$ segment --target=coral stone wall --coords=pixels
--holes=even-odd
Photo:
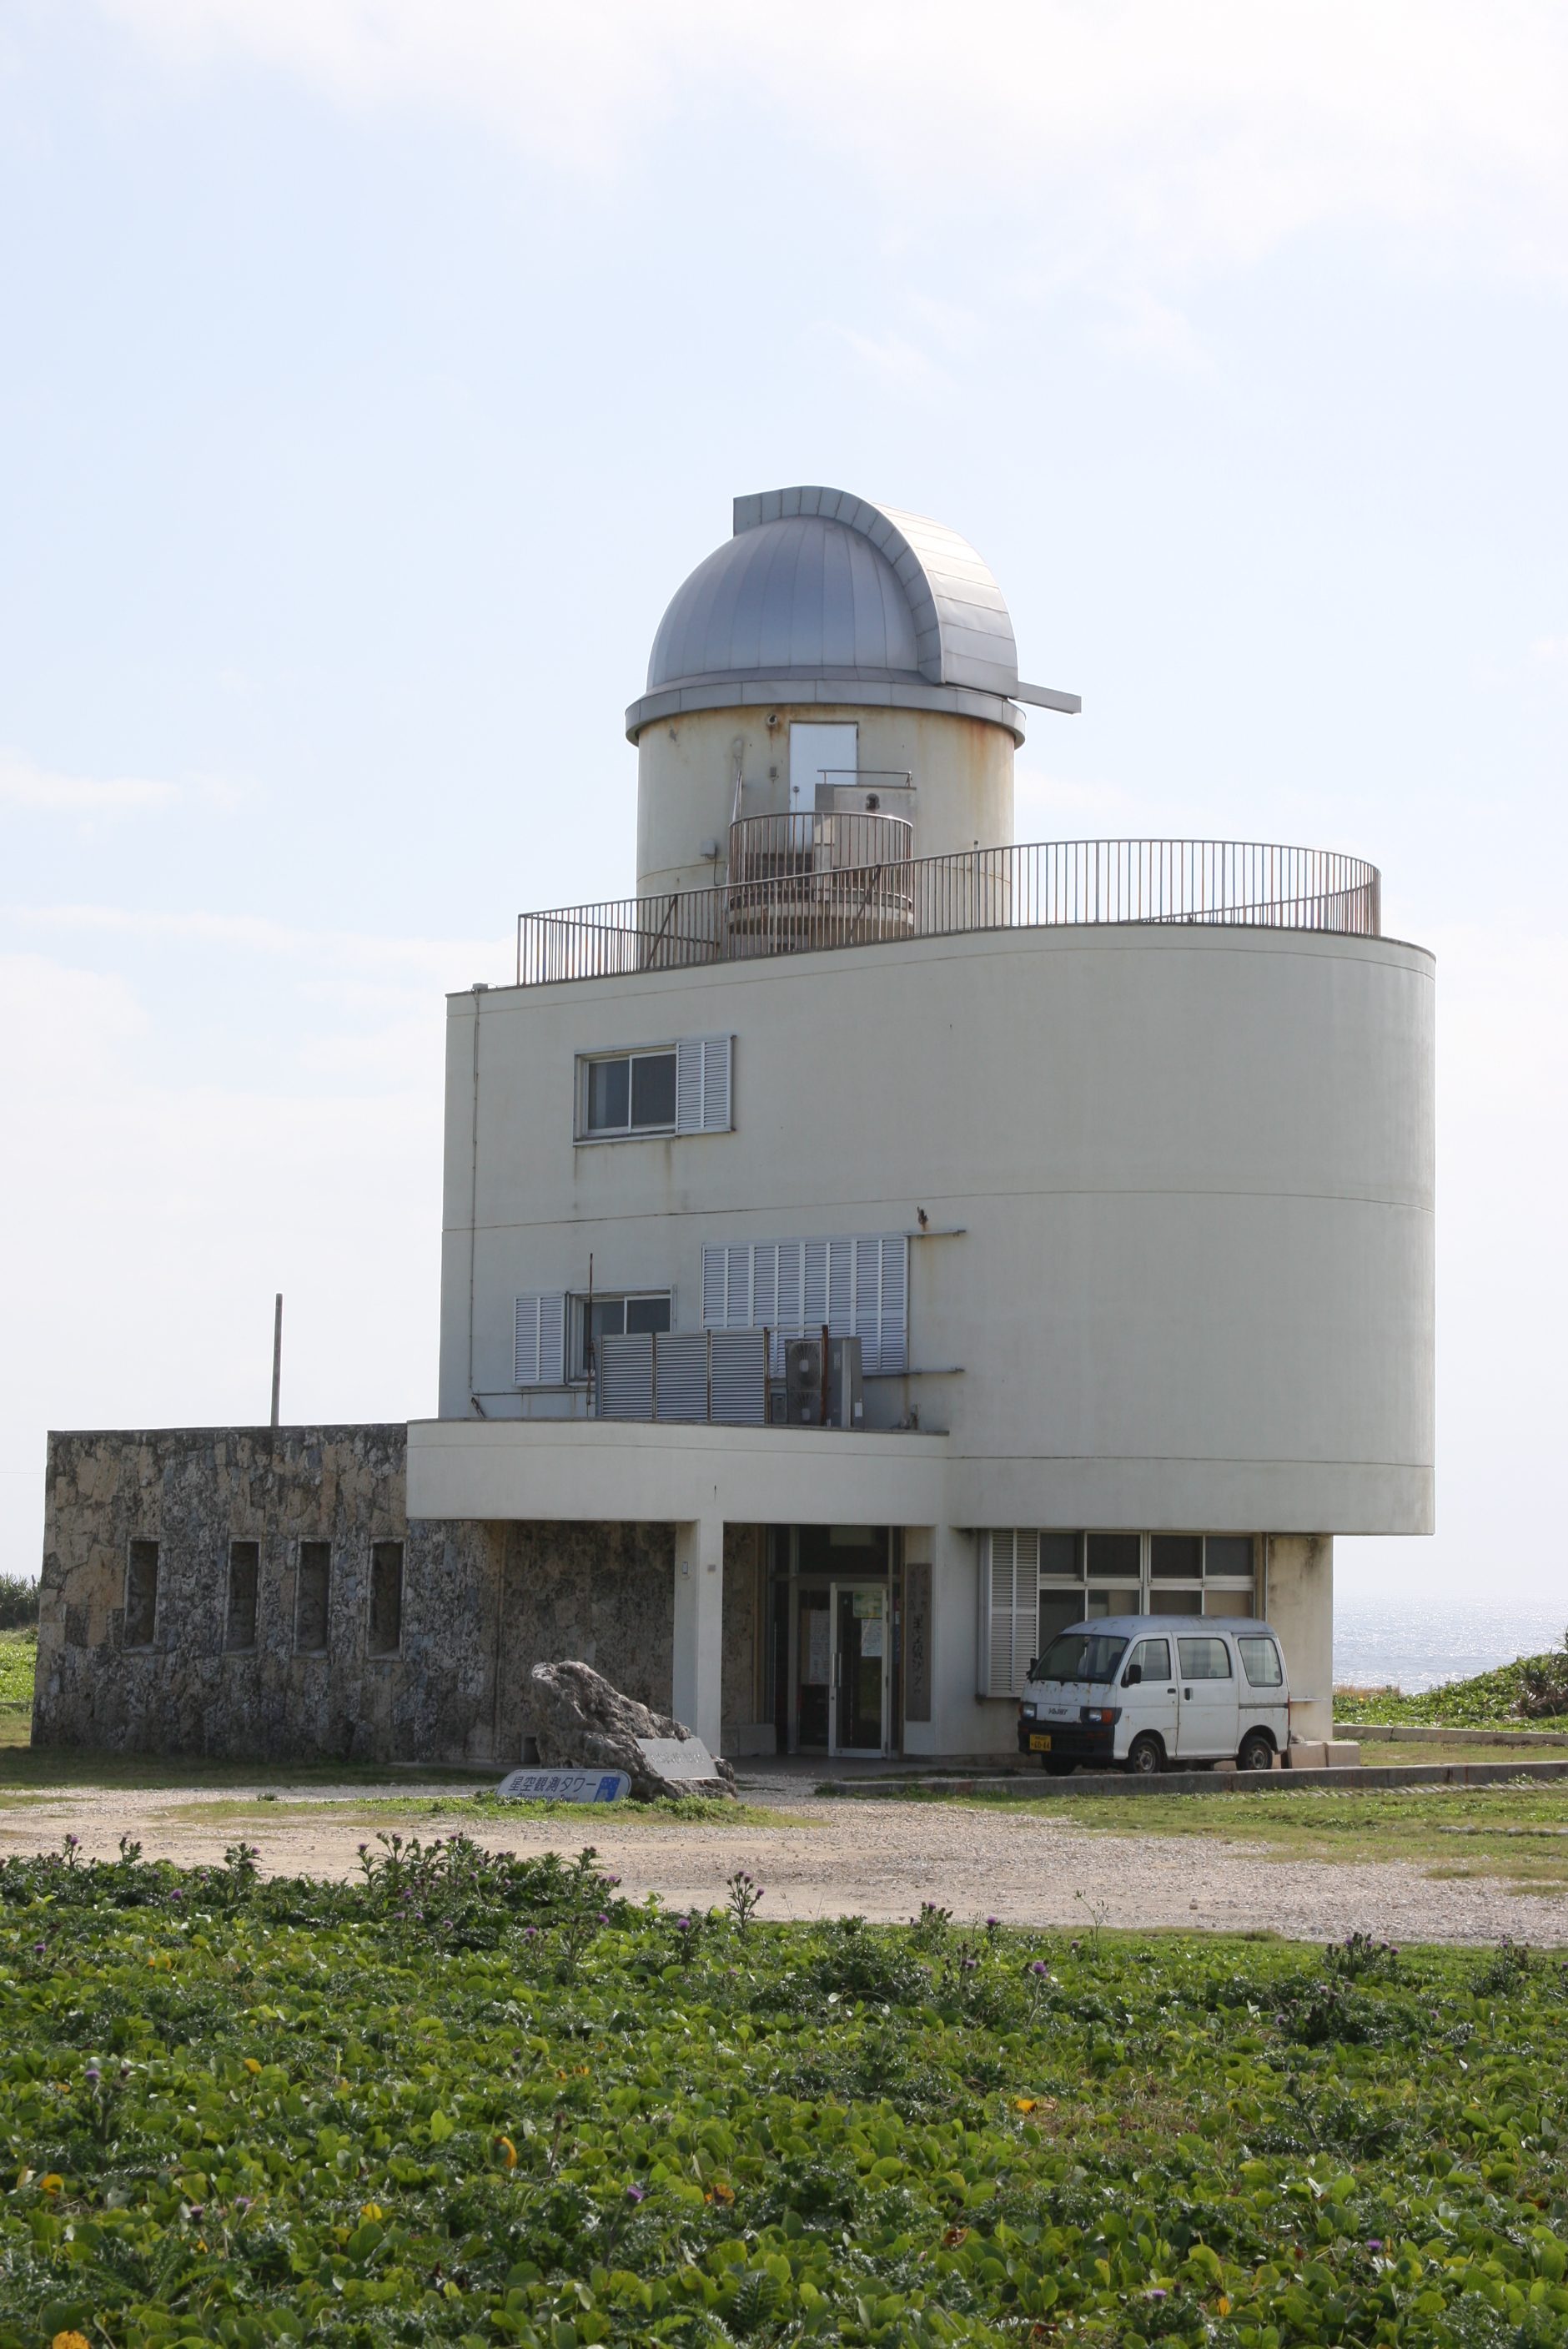
[[[664,1711],[672,1698],[675,1529],[666,1524],[407,1522],[405,1514],[407,1428],[397,1425],[94,1433],[51,1435],[33,1733],[36,1744],[248,1759],[515,1763],[531,1729],[527,1692],[532,1662],[576,1658],[592,1663],[624,1692]],[[753,1674],[754,1529],[729,1527],[726,1537],[725,1721],[748,1721]],[[373,1652],[387,1642],[388,1544],[401,1546],[401,1613],[395,1652]],[[230,1605],[233,1544],[250,1545],[235,1588],[249,1593],[253,1556],[254,1625],[249,1639],[248,1605]],[[322,1550],[326,1546],[325,1645],[301,1646],[319,1639]],[[374,1619],[371,1586],[378,1547],[383,1580]]]
[[[50,1438],[34,1734],[36,1744],[247,1758],[488,1760],[490,1751],[498,1529],[481,1525],[407,1525],[404,1516],[406,1429],[400,1425],[58,1433]],[[369,1653],[371,1566],[375,1544],[403,1544],[402,1631],[397,1653]],[[301,1653],[295,1641],[302,1544],[327,1544],[325,1646]],[[256,1544],[254,1644],[232,1648],[229,1593],[231,1544]],[[133,1543],[144,1573],[148,1543],[157,1544],[156,1599],[150,1642],[127,1644],[126,1598]]]
[[[674,1616],[674,1527],[669,1524],[561,1522],[516,1522],[506,1526],[504,1657],[499,1714],[500,1752],[515,1761],[535,1728],[530,1706],[529,1675],[533,1661],[571,1658],[589,1663],[625,1694],[659,1711],[667,1711],[671,1702]]]

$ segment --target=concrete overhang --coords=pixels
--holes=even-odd
[[[411,1421],[408,1427],[407,1514],[411,1520],[686,1522],[707,1518],[758,1524],[824,1523],[925,1526],[942,1523],[949,1444],[944,1435],[635,1422],[495,1421],[458,1420]]]

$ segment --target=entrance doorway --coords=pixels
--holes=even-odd
[[[833,1692],[834,1714],[830,1754],[882,1754],[887,1750],[890,1685],[887,1592],[882,1586],[834,1585]]]
[[[834,1583],[797,1591],[797,1741],[799,1748],[825,1750],[831,1756],[858,1754],[881,1754],[889,1750],[892,1681],[889,1595],[886,1584]]]
[[[770,1532],[767,1672],[779,1753],[882,1755],[899,1751],[902,1692],[900,1658],[902,1567],[896,1534],[886,1526],[845,1525],[778,1526]]]

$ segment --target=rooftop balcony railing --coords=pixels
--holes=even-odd
[[[1372,936],[1380,935],[1380,874],[1370,864],[1339,853],[1267,843],[1166,840],[1024,843],[918,859],[895,855],[853,866],[811,859],[803,868],[748,874],[745,864],[726,882],[707,888],[614,900],[519,916],[517,985],[536,985],[924,937],[1060,925],[1184,923],[1288,928]]]

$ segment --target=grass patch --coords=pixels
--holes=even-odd
[[[422,1764],[410,1770],[383,1763],[262,1763],[87,1751],[29,1745],[0,1754],[0,1804],[10,1789],[48,1786],[154,1790],[186,1787],[292,1787],[385,1785],[403,1775],[437,1785],[445,1780],[469,1789],[481,1778],[499,1784],[503,1771]]]
[[[1568,1783],[1530,1781],[1480,1788],[1317,1789],[1250,1795],[1100,1796],[1030,1800],[999,1796],[930,1796],[925,1799],[961,1802],[1117,1835],[1200,1837],[1250,1845],[1291,1858],[1357,1862],[1407,1861],[1445,1872],[1500,1876],[1534,1892],[1568,1887]]]
[[[237,1826],[336,1824],[360,1820],[376,1826],[390,1820],[443,1821],[461,1828],[482,1822],[487,1828],[557,1818],[573,1820],[579,1827],[616,1823],[699,1824],[720,1826],[799,1826],[816,1823],[763,1806],[696,1795],[594,1806],[554,1801],[502,1800],[489,1791],[465,1796],[290,1799],[266,1795],[182,1804],[170,1816],[185,1821]]]
[[[1346,1688],[1335,1690],[1333,1706],[1336,1723],[1429,1724],[1459,1727],[1507,1726],[1516,1728],[1568,1729],[1568,1656],[1561,1650],[1513,1662],[1418,1694],[1405,1696],[1396,1688]]]
[[[0,1708],[17,1708],[26,1715],[30,1715],[34,1689],[34,1674],[36,1654],[36,1630],[31,1626],[0,1630]]]
[[[109,2344],[881,2344],[891,2349],[1035,2342],[1295,2349],[1339,2342],[1557,2349],[1568,2326],[1568,2130],[1557,2085],[1568,2059],[1565,1969],[1522,1951],[1387,1951],[1359,1938],[1326,1953],[1259,1940],[954,1933],[938,1911],[915,1929],[744,1924],[736,1912],[680,1919],[624,1901],[592,1861],[492,1859],[463,1842],[387,1847],[357,1885],[259,1880],[238,1846],[223,1870],[0,1863],[0,2085],[9,2176],[0,2205],[0,2349],[30,2349],[67,2329]]]

